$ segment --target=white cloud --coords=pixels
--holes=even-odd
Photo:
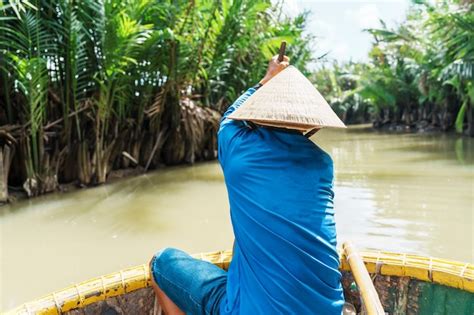
[[[375,4],[369,3],[371,4],[366,4],[359,7],[355,10],[345,10],[345,16],[349,19],[353,21],[361,28],[375,28],[380,26],[379,18],[381,14]]]
[[[349,47],[346,43],[339,40],[340,36],[338,36],[339,29],[325,20],[321,19],[313,19],[310,23],[308,29],[311,29],[313,33],[317,35],[315,42],[316,42],[315,48],[318,52],[323,53],[330,52],[330,56],[337,58],[346,57],[349,52]]]
[[[347,57],[349,54],[349,47],[347,44],[339,42],[334,45],[332,51],[333,55],[337,58],[335,59],[342,59],[347,58]]]
[[[318,18],[319,19],[312,19],[308,28],[312,29],[316,31],[316,33],[328,33],[333,32],[334,28],[332,25],[327,22],[323,20]]]
[[[318,57],[325,53],[329,52],[328,59],[347,60],[365,60],[372,41],[370,34],[361,31],[366,28],[380,28],[379,17],[389,24],[393,22],[397,23],[403,21],[406,11],[410,4],[410,0],[272,0],[273,3],[281,3],[285,14],[293,16],[305,10],[309,10],[312,12],[307,21],[306,33],[315,35],[315,39],[311,42],[311,46],[314,53],[314,57]]]

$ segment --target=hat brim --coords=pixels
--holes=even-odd
[[[256,124],[266,126],[278,128],[282,128],[296,130],[303,132],[304,132],[317,128],[322,128],[325,126],[316,126],[311,124],[295,123],[290,122],[286,121],[266,120],[261,120],[253,119],[233,118],[231,119],[245,121],[250,121]],[[341,128],[347,128],[345,127],[338,127]]]

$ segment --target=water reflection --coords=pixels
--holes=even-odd
[[[473,206],[474,192],[474,153],[473,140],[451,135],[443,135],[439,136],[406,134],[397,136],[384,134],[367,133],[363,131],[349,130],[340,134],[329,130],[315,140],[332,153],[337,169],[336,186],[341,192],[337,195],[339,226],[339,235],[341,239],[352,238],[367,248],[409,252],[474,262]],[[359,200],[360,188],[364,188],[366,201],[362,204]],[[345,222],[359,217],[364,212],[363,222]]]
[[[231,247],[233,238],[229,220],[227,196],[220,168],[217,163],[206,163],[190,167],[172,168],[116,182],[112,184],[65,194],[54,194],[20,202],[0,209],[0,309],[5,309],[72,283],[146,261],[157,248],[168,246],[179,247],[191,252],[209,251]],[[339,242],[350,239],[362,248],[416,253],[473,262],[473,247],[474,141],[470,139],[449,135],[394,135],[380,134],[359,129],[350,129],[346,131],[322,130],[312,139],[332,155],[336,168],[336,207]]]

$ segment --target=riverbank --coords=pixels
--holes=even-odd
[[[109,185],[121,180],[141,175],[147,172],[145,170],[142,166],[138,166],[134,168],[131,168],[112,170],[108,176],[105,185]],[[36,197],[48,194],[52,194],[65,193],[73,192],[77,190],[94,188],[99,185],[81,185],[76,182],[71,182],[69,183],[59,183],[56,190],[52,191],[46,193],[41,195],[35,196]],[[6,202],[0,203],[0,207],[25,199],[33,198],[35,197],[29,197],[27,193],[18,187],[9,190],[8,197],[8,201]],[[159,168],[155,168],[155,169],[149,171],[159,170]]]
[[[137,176],[152,171],[162,169],[168,167],[167,164],[163,163],[152,164],[148,169],[143,165],[137,165],[135,159],[128,154],[122,158],[128,163],[120,164],[123,168],[116,169],[112,169],[107,175],[105,182],[101,183],[95,183],[93,182],[85,183],[79,179],[66,182],[56,182],[54,188],[32,196],[21,186],[8,187],[7,199],[0,203],[0,207],[6,204],[29,198],[33,198],[37,196],[53,193],[66,193],[80,189],[91,188],[104,184],[110,184],[122,179]],[[370,123],[365,124],[350,125],[350,129],[361,131],[376,131]],[[175,161],[169,165],[171,166],[178,165],[190,165],[194,164],[194,160],[190,161]],[[204,160],[212,160],[217,158],[217,150],[215,153]],[[217,148],[216,138],[212,147]],[[161,149],[154,154],[160,154]],[[219,118],[215,119],[214,123],[220,119],[220,115]],[[213,126],[215,131],[217,127]],[[131,163],[133,159],[135,163]]]
[[[81,189],[92,188],[104,184],[111,184],[123,179],[141,175],[151,171],[161,170],[170,166],[181,165],[192,165],[196,161],[180,161],[180,163],[173,163],[168,165],[164,163],[157,164],[147,170],[143,165],[132,166],[111,170],[108,174],[105,182],[99,184],[95,183],[85,184],[77,180],[68,182],[58,182],[55,189],[36,195],[37,196],[52,193],[65,193]],[[454,135],[454,132],[445,132],[438,128],[426,128],[418,129],[405,126],[388,124],[381,127],[376,127],[371,123],[349,125],[349,128],[354,132],[391,134],[395,135],[400,134],[417,134],[440,135]],[[7,202],[0,203],[0,207],[8,203],[13,203],[19,200],[36,197],[27,195],[29,194],[20,186],[9,188]],[[214,154],[209,156],[205,159],[201,159],[197,161],[211,161],[217,158],[216,148]],[[217,143],[213,143],[210,147],[217,148]]]
[[[462,133],[455,131],[454,127],[448,128],[437,125],[432,125],[429,121],[423,120],[411,124],[388,122],[374,122],[372,125],[373,129],[381,131],[392,132],[397,133],[397,132],[420,133],[455,133],[461,136],[472,137],[468,134],[468,130],[466,128]]]
[[[44,134],[43,144],[44,148],[38,158],[42,171],[35,175],[31,175],[31,162],[23,153],[29,147],[24,145],[29,139],[22,134],[21,129],[8,126],[0,127],[0,136],[7,133],[9,141],[0,144],[0,202],[10,202],[27,197],[33,197],[53,192],[68,191],[77,187],[88,187],[103,184],[117,178],[127,177],[171,165],[190,164],[200,161],[214,160],[217,156],[217,133],[221,116],[219,111],[200,106],[190,99],[184,99],[179,102],[178,121],[173,128],[166,115],[162,113],[159,121],[143,120],[141,129],[132,124],[122,130],[111,130],[109,135],[96,138],[93,133],[85,135],[81,141],[66,142],[56,133]],[[153,127],[149,126],[154,122],[159,125]]]

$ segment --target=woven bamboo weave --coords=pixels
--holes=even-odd
[[[306,77],[295,67],[289,66],[269,81],[259,89],[243,104],[233,113],[228,117],[237,120],[243,120],[252,121],[261,125],[267,125],[275,127],[294,129],[304,131],[319,127],[328,127],[345,128],[344,124],[337,116],[323,97]]]
[[[82,308],[93,303],[151,286],[148,265],[144,264],[90,280],[51,294],[39,299],[22,305],[6,314],[11,315],[15,314],[28,315],[35,314],[58,315],[73,309]],[[405,276],[428,282],[440,284],[474,293],[474,265],[446,260],[406,254],[400,254],[388,252],[360,252],[369,273],[401,277]],[[194,255],[195,258],[201,259],[211,262],[224,269],[228,268],[232,255],[232,251],[219,251],[215,252]],[[341,270],[350,271],[349,266],[344,255],[341,252]]]

